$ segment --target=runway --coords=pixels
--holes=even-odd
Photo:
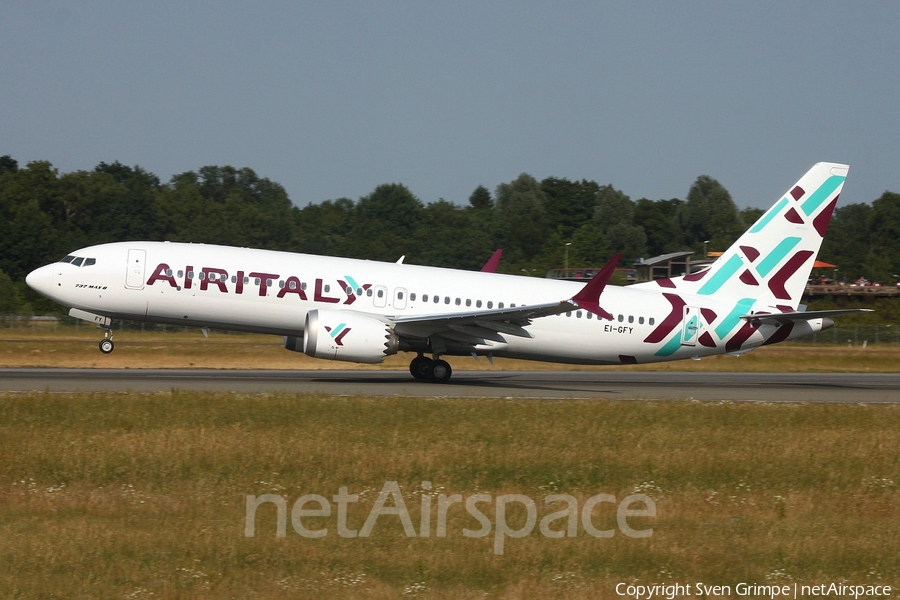
[[[0,369],[0,392],[42,391],[57,392],[153,392],[177,389],[251,393],[258,392],[317,393],[336,395],[457,397],[478,398],[591,399],[626,399],[728,401],[876,403],[900,403],[900,374],[822,373],[714,373],[614,371],[456,371],[448,384],[433,384],[416,381],[405,371],[327,370],[289,371],[275,370],[51,369]]]

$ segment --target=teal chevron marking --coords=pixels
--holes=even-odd
[[[329,333],[332,338],[336,338],[340,333],[342,331],[346,328],[346,324],[345,323],[341,323],[330,332]]]
[[[355,290],[360,289],[360,288],[352,277],[345,275],[344,277],[347,282],[351,288],[351,289]]]
[[[701,295],[709,295],[714,293],[720,289],[726,282],[730,278],[743,266],[743,260],[736,254],[731,256],[728,260],[701,288],[697,293]]]
[[[775,249],[766,256],[758,265],[757,270],[762,277],[766,277],[772,270],[775,266],[779,264],[792,249],[801,241],[801,237],[788,237],[778,244]]]
[[[788,205],[789,202],[787,198],[783,198],[758,221],[749,231],[749,233],[756,233],[762,230],[773,218],[779,214],[784,207]]]
[[[801,205],[801,208],[808,217],[826,200],[830,197],[833,192],[845,181],[845,176],[834,176],[830,177]]]
[[[732,310],[715,329],[715,333],[720,339],[724,339],[727,334],[740,322],[740,316],[748,313],[750,309],[754,304],[755,300],[751,298],[745,298],[738,301]]]
[[[656,356],[669,356],[678,350],[681,346],[682,331],[678,330],[675,334],[662,348],[655,353]]]

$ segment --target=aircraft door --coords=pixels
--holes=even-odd
[[[374,286],[374,296],[373,303],[374,307],[381,308],[386,307],[387,295],[387,288],[384,286]]]
[[[697,343],[697,339],[700,335],[702,326],[700,316],[700,312],[697,307],[685,306],[684,310],[682,339],[681,344],[684,346],[695,346]]]
[[[141,289],[144,285],[144,275],[146,260],[146,251],[142,249],[129,249],[127,255],[127,269],[126,274],[125,287],[131,289]]]
[[[400,310],[406,309],[408,291],[404,288],[395,288],[394,293],[393,308]]]

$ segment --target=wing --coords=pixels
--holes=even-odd
[[[580,308],[592,312],[602,318],[612,319],[611,315],[599,306],[599,297],[612,275],[621,255],[616,255],[571,299],[536,305],[527,305],[498,309],[415,316],[397,316],[387,317],[395,326],[394,331],[398,336],[422,339],[439,337],[465,344],[478,345],[491,345],[491,342],[505,343],[504,335],[528,338],[534,337],[526,328],[535,319],[562,313]]]

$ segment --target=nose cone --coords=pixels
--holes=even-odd
[[[52,279],[53,265],[47,265],[30,272],[26,277],[26,284],[35,291],[45,296],[50,296],[52,292]]]

